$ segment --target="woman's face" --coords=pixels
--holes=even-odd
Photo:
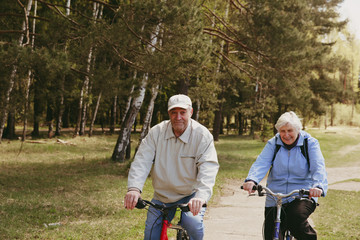
[[[290,145],[295,142],[298,136],[298,131],[293,127],[289,124],[287,124],[285,125],[279,129],[279,131],[281,139],[285,144]]]

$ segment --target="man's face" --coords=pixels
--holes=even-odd
[[[294,143],[298,136],[298,132],[295,128],[288,124],[285,125],[279,129],[279,131],[281,139],[285,144],[290,145],[293,143]]]
[[[176,137],[179,137],[185,130],[192,115],[193,111],[193,109],[173,108],[175,109],[172,109],[168,112],[174,133]]]

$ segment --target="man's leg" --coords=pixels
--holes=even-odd
[[[160,211],[152,207],[149,207],[149,209],[147,213],[147,218],[145,223],[144,240],[155,240],[160,239],[161,232],[162,228],[162,221],[163,219]],[[171,221],[175,214],[175,210],[170,213],[169,214],[169,219],[167,220]],[[160,205],[164,204],[161,202],[153,199],[152,202],[153,202]]]
[[[182,217],[181,224],[187,231],[190,237],[190,240],[202,240],[204,237],[204,227],[203,220],[206,209],[204,206],[197,216],[195,216],[190,212],[182,213]]]

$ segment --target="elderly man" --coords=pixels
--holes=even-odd
[[[124,202],[125,208],[130,209],[134,208],[141,194],[144,183],[151,170],[151,174],[154,191],[154,196],[152,201],[158,204],[170,205],[176,203],[188,203],[190,210],[188,213],[182,213],[182,225],[188,232],[191,239],[198,240],[203,239],[204,233],[203,218],[205,211],[203,204],[209,201],[215,181],[219,166],[213,138],[208,129],[191,118],[193,112],[191,99],[185,95],[179,94],[171,97],[168,102],[168,112],[170,120],[163,121],[152,128],[142,142],[131,166],[128,178],[128,191],[125,197]],[[157,210],[151,209],[148,213],[145,228],[145,235],[144,239],[159,239],[161,232],[161,219],[157,219],[160,214]]]

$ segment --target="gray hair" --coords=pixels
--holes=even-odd
[[[295,128],[299,133],[302,128],[302,124],[300,120],[297,115],[293,111],[289,111],[282,114],[279,118],[276,124],[275,123],[275,128],[279,131],[280,128],[288,124]]]

